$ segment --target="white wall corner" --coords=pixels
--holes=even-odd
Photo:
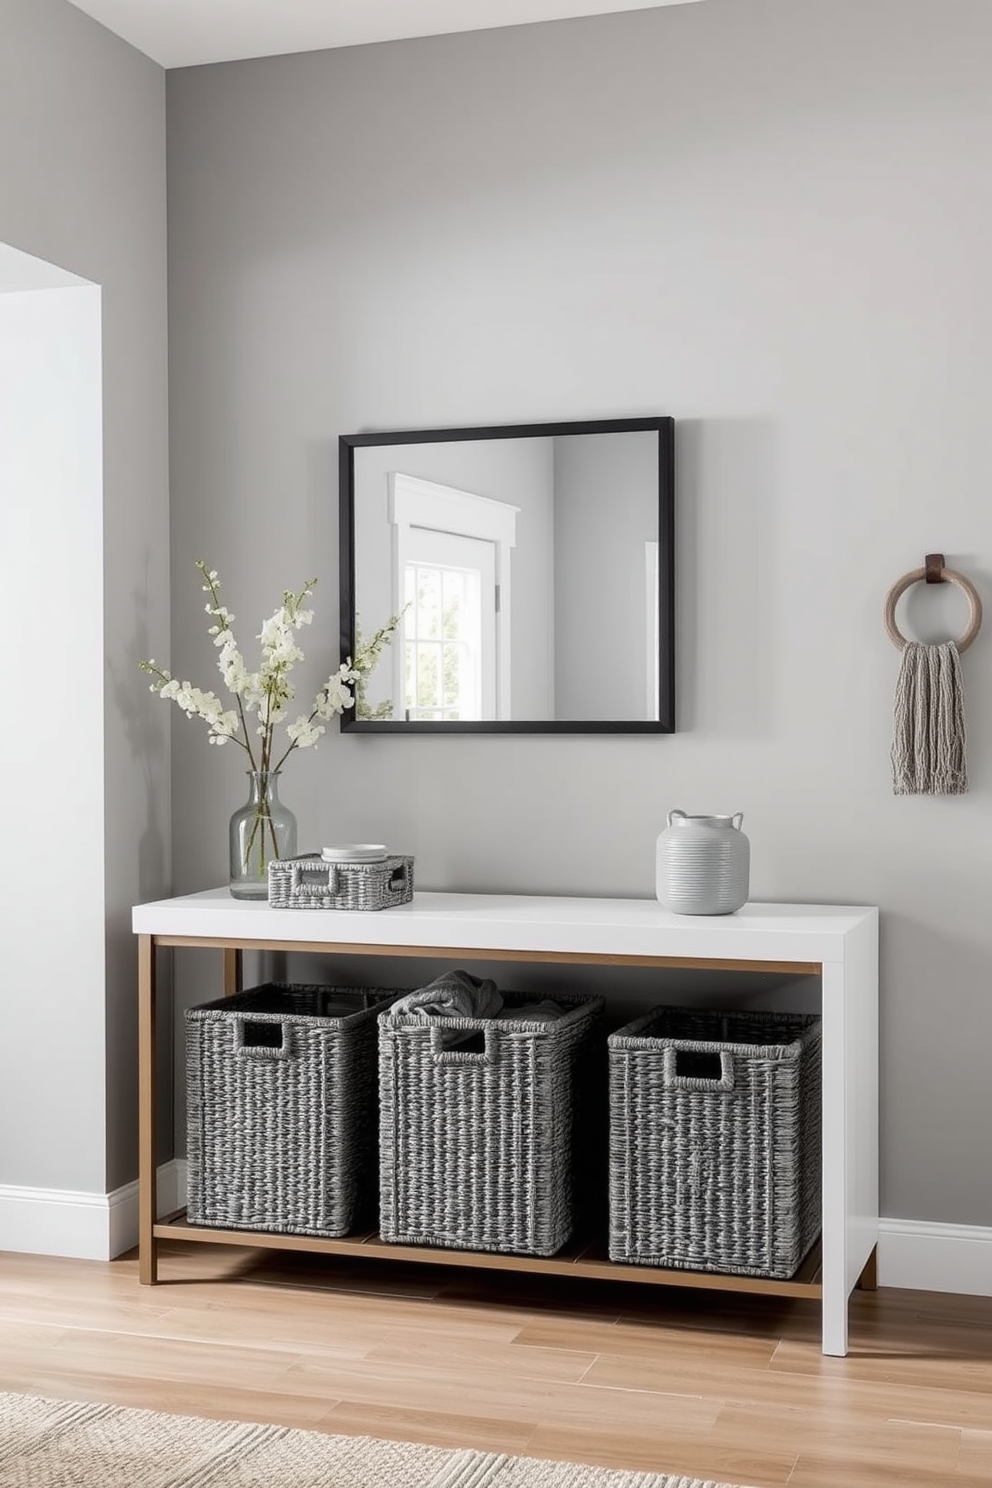
[[[110,1218],[108,1238],[109,1260],[135,1247],[138,1242],[138,1184],[136,1180],[116,1190],[109,1197]],[[186,1160],[175,1158],[157,1168],[157,1217],[164,1217],[186,1206]]]
[[[108,1261],[135,1247],[138,1237],[138,1185],[136,1180],[108,1194],[0,1186],[0,1251]],[[158,1214],[165,1215],[185,1206],[186,1162],[175,1158],[158,1169]]]
[[[992,1227],[968,1226],[883,1218],[879,1224],[878,1269],[879,1286],[992,1297]]]

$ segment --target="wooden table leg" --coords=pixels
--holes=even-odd
[[[157,1242],[153,1230],[157,1214],[155,1017],[156,1013],[156,950],[153,937],[143,933],[138,940],[138,1126],[139,1148],[139,1282],[150,1286],[157,1281]]]
[[[224,995],[229,996],[233,995],[241,990],[243,982],[242,950],[234,947],[225,947],[223,952],[224,960]]]

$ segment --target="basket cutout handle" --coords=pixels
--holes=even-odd
[[[392,871],[389,884],[389,889],[394,890],[405,889],[408,883],[409,877],[409,863],[406,859],[401,864]]]
[[[291,1039],[287,1025],[274,1021],[239,1018],[234,1023],[236,1055],[243,1058],[266,1060],[286,1060],[292,1057]]]
[[[729,1091],[734,1089],[734,1071],[733,1056],[725,1050],[700,1050],[697,1046],[676,1044],[666,1045],[663,1051],[663,1073],[664,1083],[671,1088],[701,1091]]]
[[[325,863],[321,860],[299,858],[292,861],[290,867],[290,894],[295,897],[320,897],[325,894],[334,895],[338,890],[338,870],[334,864]]]
[[[433,1063],[441,1065],[495,1064],[497,1058],[497,1048],[493,1028],[483,1022],[470,1026],[432,1026],[430,1030],[431,1051]]]

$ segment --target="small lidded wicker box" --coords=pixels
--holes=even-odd
[[[331,859],[326,855],[340,850],[326,849],[324,853],[306,854],[288,859],[270,861],[268,869],[268,902],[273,908],[352,910],[380,910],[404,904],[413,899],[413,855],[388,854],[348,857],[342,854]]]

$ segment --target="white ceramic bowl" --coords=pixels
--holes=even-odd
[[[331,863],[356,862],[375,862],[384,860],[388,854],[384,844],[357,843],[323,847],[321,855],[323,860]]]

